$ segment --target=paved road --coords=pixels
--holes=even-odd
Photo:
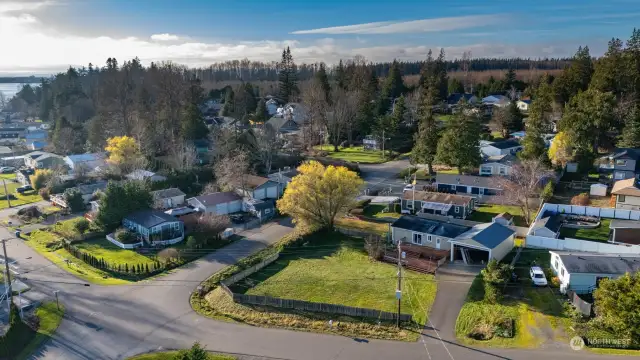
[[[508,359],[539,360],[541,356],[551,359],[561,358],[568,359],[602,358],[588,353],[565,350],[480,350],[456,344],[452,334],[452,325],[466,289],[450,289],[448,284],[441,285],[431,317],[439,334],[432,330],[425,331],[420,342],[410,343],[377,340],[365,341],[338,336],[262,328],[216,321],[199,316],[190,307],[188,301],[191,291],[211,274],[272,243],[292,230],[291,224],[270,224],[244,234],[248,237],[169,274],[147,282],[123,286],[83,286],[81,281],[60,269],[16,238],[8,242],[9,261],[16,261],[21,273],[41,292],[52,297],[55,290],[60,290],[60,300],[66,305],[67,313],[54,338],[32,356],[33,359],[62,360],[83,360],[122,359],[135,354],[157,350],[189,347],[195,341],[199,341],[210,350],[283,359],[317,360],[378,359],[385,360],[394,358],[411,359]],[[393,162],[369,169],[365,165],[365,179],[372,183],[387,180],[406,165],[402,162]],[[11,235],[0,227],[0,238],[7,238]]]
[[[391,188],[393,196],[401,194],[405,185],[404,180],[397,178],[398,173],[411,165],[407,159],[403,159],[380,164],[361,164],[360,168],[362,172],[362,177],[365,181],[366,188],[384,190]]]

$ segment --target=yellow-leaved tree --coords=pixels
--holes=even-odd
[[[295,176],[287,186],[283,196],[277,203],[278,210],[284,214],[290,215],[296,223],[306,226],[316,226],[329,229],[333,229],[336,217],[346,213],[358,194],[363,181],[358,174],[343,167],[330,166],[326,167],[316,161],[311,161],[301,165],[298,169],[299,175]]]
[[[145,159],[141,152],[140,147],[136,140],[132,137],[126,136],[118,136],[107,139],[107,145],[105,149],[109,154],[107,162],[117,167],[124,172],[128,172],[136,169],[145,167]]]
[[[565,167],[567,163],[573,160],[573,153],[568,136],[565,132],[558,132],[554,138],[548,151],[548,156],[552,163],[557,166]]]

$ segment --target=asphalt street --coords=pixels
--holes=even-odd
[[[64,319],[53,338],[33,355],[31,359],[82,360],[121,359],[137,354],[156,350],[187,348],[197,340],[209,350],[277,359],[324,360],[375,359],[509,359],[538,360],[542,357],[550,359],[606,359],[583,351],[571,351],[569,347],[557,349],[518,350],[476,349],[457,344],[452,333],[453,325],[467,290],[465,286],[450,289],[446,286],[441,286],[430,317],[435,320],[416,343],[355,339],[346,337],[257,327],[217,321],[197,315],[189,305],[189,294],[210,275],[276,241],[292,230],[291,223],[273,223],[244,233],[245,238],[172,272],[164,276],[132,285],[116,286],[84,286],[82,281],[65,272],[0,227],[0,238],[13,238],[7,244],[10,261],[15,261],[21,275],[37,291],[52,299],[56,289],[67,310]],[[407,164],[397,161],[373,167],[363,166],[365,180],[370,184],[383,183],[398,173]]]

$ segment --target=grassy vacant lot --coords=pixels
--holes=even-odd
[[[338,233],[317,233],[305,239],[310,243],[305,247],[284,250],[278,260],[240,283],[233,286],[234,291],[244,293],[368,308],[392,312],[396,311],[397,307],[394,290],[396,285],[396,269],[393,265],[371,261],[363,248],[363,240],[348,237]],[[404,278],[405,291],[402,301],[403,313],[412,313],[415,324],[407,324],[408,328],[398,330],[389,321],[378,324],[376,319],[356,319],[345,316],[322,313],[314,313],[236,304],[219,288],[206,296],[209,306],[215,310],[212,315],[219,318],[260,326],[289,328],[306,331],[338,333],[344,335],[403,340],[416,340],[419,330],[425,323],[427,314],[435,298],[436,286],[432,276],[406,272]],[[329,329],[327,323],[330,318],[334,320],[334,329]]]
[[[315,147],[314,149],[328,152],[328,157],[341,160],[366,164],[382,163],[390,159],[384,159],[380,150],[364,150],[363,147],[352,147],[342,148],[340,147],[338,152],[335,152],[333,145],[323,145]]]
[[[456,336],[460,342],[468,345],[507,348],[536,348],[546,343],[567,342],[569,338],[567,334],[571,321],[564,313],[564,309],[559,297],[550,288],[534,288],[527,284],[523,284],[521,288],[513,287],[507,287],[508,296],[495,304],[488,303],[483,300],[484,294],[483,282],[480,276],[474,282],[468,294],[466,303],[461,310],[456,322]],[[468,336],[470,333],[486,331],[504,320],[513,321],[514,325],[514,336],[510,338],[495,336],[488,340],[478,340]]]
[[[42,200],[42,199],[37,192],[33,191],[26,192],[24,195],[16,193],[16,189],[22,185],[18,183],[10,181],[6,181],[6,187],[7,191],[6,193],[4,187],[0,182],[0,209],[3,209],[9,207],[8,201],[7,201],[6,197],[7,192],[9,194],[12,206],[21,205],[36,202]],[[15,174],[2,174],[5,175],[11,175],[15,177]]]
[[[35,314],[39,320],[39,329],[34,333],[28,334],[32,339],[26,344],[20,344],[24,346],[15,359],[20,360],[29,358],[31,354],[45,342],[50,339],[62,320],[64,313],[64,308],[61,304],[59,310],[55,302],[45,302],[36,309]]]
[[[131,357],[126,360],[174,360],[179,351],[168,351],[166,352],[162,352],[143,354]],[[210,354],[207,360],[234,360],[238,358],[226,355],[214,354]]]
[[[22,235],[25,239],[27,244],[64,270],[78,277],[90,282],[100,285],[116,285],[129,283],[132,281],[113,277],[109,274],[93,267],[76,258],[63,248],[61,243],[62,239],[52,232],[44,230],[37,230],[28,235]]]
[[[493,217],[503,212],[507,212],[514,216],[514,224],[517,226],[527,226],[526,222],[521,209],[517,206],[504,205],[490,204],[480,204],[474,211],[467,219],[468,220],[482,222],[491,222]]]
[[[384,235],[389,232],[389,223],[381,223],[356,219],[346,218],[336,219],[336,226],[342,228],[362,231],[374,233],[381,235]]]
[[[388,206],[383,204],[370,204],[364,208],[364,215],[369,217],[380,218],[398,218],[402,215],[399,213],[400,205],[398,204],[393,204]]]
[[[107,262],[113,264],[119,264],[123,265],[128,264],[153,265],[153,260],[132,250],[123,249],[113,244],[104,238],[100,237],[101,238],[92,239],[76,243],[76,247],[89,253],[99,259],[103,258]]]
[[[570,238],[586,240],[591,241],[602,242],[606,242],[609,240],[609,236],[611,219],[601,219],[601,223],[597,228],[593,229],[574,229],[570,228],[562,227],[560,233],[560,238]]]

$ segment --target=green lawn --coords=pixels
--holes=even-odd
[[[601,225],[594,229],[574,229],[570,228],[562,227],[560,233],[560,238],[570,238],[586,240],[591,241],[602,242],[606,242],[609,240],[609,236],[611,219],[601,219]]]
[[[321,145],[315,147],[316,150],[320,150],[328,152],[328,157],[341,160],[366,164],[372,164],[381,163],[389,160],[387,155],[387,159],[383,158],[381,150],[364,150],[363,147],[355,147],[339,148],[339,152],[334,152],[334,147],[331,145]]]
[[[16,191],[17,188],[23,186],[19,183],[6,181],[6,187],[7,191],[6,193],[4,186],[0,183],[0,209],[3,209],[9,207],[8,200],[7,202],[6,195],[8,191],[11,197],[10,200],[12,206],[21,205],[36,202],[42,200],[42,199],[36,191],[29,191],[24,194],[18,194]],[[2,174],[5,175],[16,175],[14,174]]]
[[[521,209],[517,206],[502,205],[490,204],[479,204],[476,208],[472,214],[466,220],[481,222],[491,222],[493,217],[503,212],[507,212],[514,216],[514,224],[517,226],[527,226],[526,222]]]
[[[336,219],[336,226],[348,229],[358,230],[363,231],[384,235],[389,232],[389,224],[380,222],[367,221],[356,219],[346,218]]]
[[[144,354],[139,355],[127,358],[127,360],[172,360],[176,359],[176,355],[178,354],[178,351],[168,351],[166,352],[160,352]],[[238,358],[230,356],[224,355],[214,354],[210,354],[207,360],[234,360]]]
[[[80,242],[75,244],[76,247],[94,256],[99,259],[103,258],[107,262],[111,264],[119,264],[123,265],[128,264],[153,265],[153,260],[132,250],[123,249],[113,244],[104,238],[100,237],[101,238],[92,239]]]
[[[61,303],[59,310],[55,302],[45,302],[36,309],[35,314],[39,320],[39,327],[37,331],[30,341],[14,359],[19,360],[26,359],[45,342],[50,339],[62,320],[64,313],[64,307]]]
[[[337,233],[332,235],[318,234],[309,238],[310,248],[284,254],[275,262],[249,277],[247,281],[237,285],[236,291],[243,291],[247,294],[262,295],[375,309],[394,313],[397,309],[395,294],[397,268],[390,264],[371,261],[363,248],[364,241]],[[422,326],[426,319],[426,314],[434,300],[436,291],[436,283],[431,281],[432,276],[405,271],[404,282],[406,293],[402,300],[403,312],[412,313],[415,321]],[[247,283],[257,283],[256,287],[248,287]],[[322,246],[322,248],[311,248],[314,246]]]
[[[436,120],[441,121],[446,123],[446,122],[450,121],[453,117],[453,115],[451,114],[446,114],[442,115],[436,115]]]
[[[522,290],[522,297],[504,297],[499,303],[493,304],[488,303],[483,300],[484,292],[482,280],[478,277],[474,281],[466,301],[457,318],[455,331],[458,339],[461,343],[474,346],[481,346],[507,348],[537,348],[546,343],[568,342],[568,335],[570,320],[565,314],[561,301],[549,288],[534,288],[524,284]],[[490,340],[478,340],[467,336],[471,333],[492,328],[505,320],[514,322],[514,337],[502,337],[495,335]]]
[[[16,178],[16,174],[14,173],[8,173],[4,174],[0,174],[0,179],[4,179],[8,181]]]
[[[113,277],[109,274],[93,267],[76,258],[62,247],[61,240],[56,234],[43,230],[33,231],[30,236],[24,235],[21,236],[26,240],[26,243],[48,259],[66,271],[89,282],[101,285],[114,285],[127,284],[133,282],[128,280]]]
[[[393,204],[388,206],[383,204],[370,204],[364,208],[364,215],[369,217],[380,218],[398,218],[402,215],[399,212],[400,204]],[[394,211],[395,208],[398,212]]]

